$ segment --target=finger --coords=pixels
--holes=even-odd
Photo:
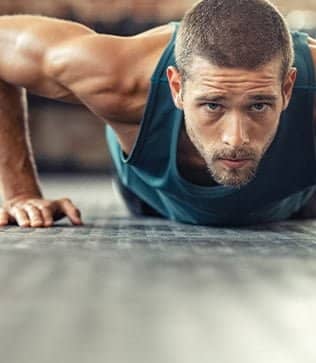
[[[69,199],[62,199],[60,202],[60,204],[61,208],[64,213],[70,220],[74,225],[82,225],[83,223],[81,219],[81,214],[80,212]]]
[[[0,208],[0,226],[4,226],[9,224],[9,215],[7,211],[6,211],[2,208]]]
[[[30,225],[30,221],[28,215],[24,210],[16,208],[13,208],[12,210],[12,214],[14,217],[18,225],[22,227],[29,227]]]
[[[28,215],[30,222],[31,227],[42,227],[44,224],[43,220],[42,215],[39,209],[33,205],[29,204],[24,205],[24,209]]]
[[[53,209],[43,205],[44,204],[36,204],[36,203],[32,201],[28,204],[30,204],[35,207],[40,211],[43,222],[43,226],[48,227],[52,226],[54,222],[53,213],[54,215]]]
[[[47,207],[39,207],[39,208],[41,212],[45,227],[49,227],[53,225],[53,215],[51,209],[50,209]]]

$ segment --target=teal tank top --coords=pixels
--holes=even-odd
[[[307,43],[307,33],[292,32],[295,51],[295,66],[299,70],[293,94],[288,108],[282,113],[276,137],[260,163],[256,177],[248,184],[240,188],[228,186],[202,186],[196,185],[183,178],[178,171],[176,154],[180,131],[184,121],[183,112],[174,106],[166,75],[166,68],[170,65],[175,65],[174,52],[175,38],[178,24],[174,22],[174,33],[163,53],[151,78],[151,87],[137,139],[130,155],[125,157],[120,147],[114,131],[110,126],[106,126],[106,135],[110,152],[116,169],[121,182],[139,197],[162,215],[171,220],[187,223],[220,226],[234,226],[278,221],[287,218],[300,209],[316,189],[316,168],[313,117],[313,97],[316,86],[313,63]]]

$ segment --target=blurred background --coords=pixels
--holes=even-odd
[[[29,112],[31,135],[38,166],[41,172],[65,172],[74,173],[78,172],[107,173],[111,172],[111,164],[105,143],[103,127],[90,112],[81,107],[57,102],[29,95]],[[87,25],[99,32],[120,35],[132,35],[158,25],[174,20],[180,20],[183,14],[195,1],[191,0],[54,0],[0,0],[0,14],[34,14],[50,16],[78,21]],[[316,0],[275,0],[274,2],[285,15],[291,28],[306,31],[312,35],[316,36]]]

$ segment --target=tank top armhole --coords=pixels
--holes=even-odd
[[[141,154],[142,147],[146,136],[146,132],[149,126],[150,120],[151,115],[154,109],[155,104],[155,98],[158,91],[159,83],[163,81],[162,78],[164,74],[166,68],[166,64],[170,57],[174,49],[174,43],[178,27],[178,22],[169,22],[173,27],[173,31],[171,36],[161,56],[151,77],[151,83],[147,99],[143,116],[139,127],[139,131],[132,149],[130,153],[126,156],[124,152],[120,148],[120,158],[122,163],[132,165],[137,162]]]

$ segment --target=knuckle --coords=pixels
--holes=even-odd
[[[40,210],[36,208],[33,208],[31,211],[35,217],[39,217],[41,214]]]
[[[15,211],[15,216],[19,218],[24,220],[25,218],[27,221],[28,217],[28,216],[25,210],[20,208],[17,208]]]
[[[18,210],[14,213],[12,213],[12,215],[17,222],[23,223],[27,223],[29,222],[28,218],[23,211],[19,210]]]
[[[20,208],[24,208],[27,203],[26,201],[19,201],[14,203],[10,206],[14,208],[15,207]]]
[[[30,217],[34,218],[35,219],[40,219],[40,213],[38,209],[33,207],[29,208],[26,210]]]
[[[33,213],[34,211],[34,207],[32,205],[26,204],[25,203],[21,209],[23,208],[25,211],[31,213],[29,212]]]
[[[41,210],[43,210],[43,209],[51,207],[52,203],[48,201],[44,200],[42,201],[36,205],[37,208]]]
[[[29,211],[29,213],[30,211],[29,216],[32,217],[32,219],[41,219],[41,212],[37,209],[33,209]]]

